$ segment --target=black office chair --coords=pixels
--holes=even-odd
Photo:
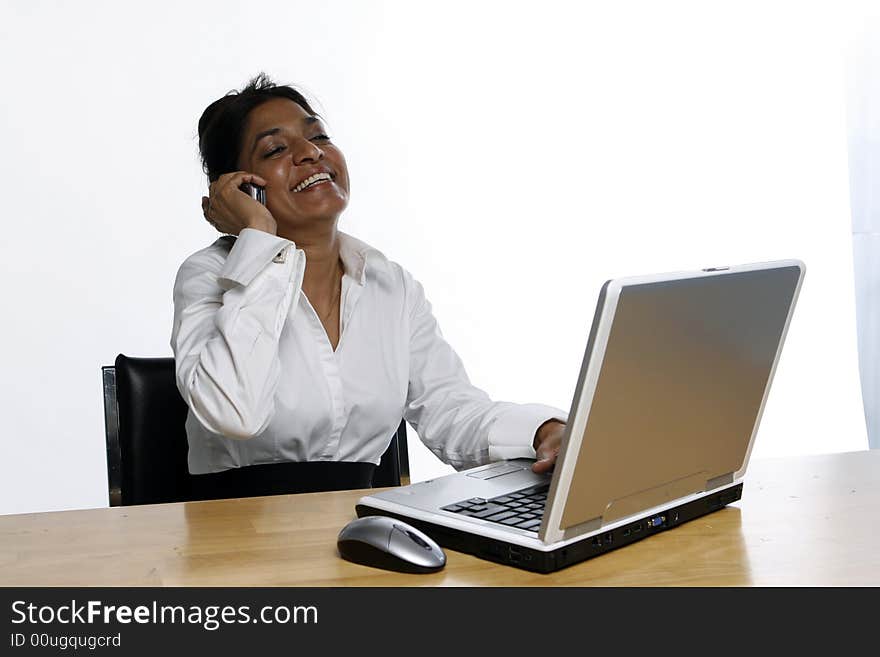
[[[118,506],[236,497],[375,487],[397,486],[409,479],[406,426],[403,420],[378,466],[332,462],[282,463],[247,467],[209,475],[189,475],[187,461],[188,444],[185,429],[187,407],[176,387],[173,358],[132,358],[119,354],[113,366],[102,367],[110,506]]]

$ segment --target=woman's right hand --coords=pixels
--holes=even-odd
[[[221,233],[235,235],[245,228],[251,228],[275,234],[277,230],[277,224],[267,208],[240,189],[241,184],[248,183],[265,187],[266,181],[255,174],[239,171],[222,175],[209,185],[209,197],[202,197],[202,209],[206,220]]]

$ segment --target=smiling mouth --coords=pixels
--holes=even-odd
[[[327,173],[317,173],[310,176],[294,187],[292,191],[295,193],[303,191],[313,186],[323,182],[332,181],[332,176]]]

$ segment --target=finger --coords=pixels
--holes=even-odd
[[[246,173],[243,178],[243,182],[251,183],[259,186],[264,187],[267,185],[267,181],[261,177],[255,174],[250,173]]]
[[[267,181],[258,175],[244,171],[237,171],[221,175],[217,181],[221,186],[238,188],[244,183],[251,183],[260,186],[266,186]]]
[[[543,459],[535,462],[532,466],[532,471],[538,474],[542,474],[551,471],[555,463],[555,459]]]
[[[542,473],[550,471],[554,466],[558,456],[559,447],[551,449],[539,449],[537,452],[537,456],[538,460],[532,465],[532,470],[537,473]]]

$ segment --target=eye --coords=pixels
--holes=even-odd
[[[272,156],[281,152],[287,148],[283,145],[279,145],[272,148],[264,154],[264,158],[268,158]]]
[[[311,137],[311,140],[316,141],[330,141],[330,137],[327,135],[322,133]]]

